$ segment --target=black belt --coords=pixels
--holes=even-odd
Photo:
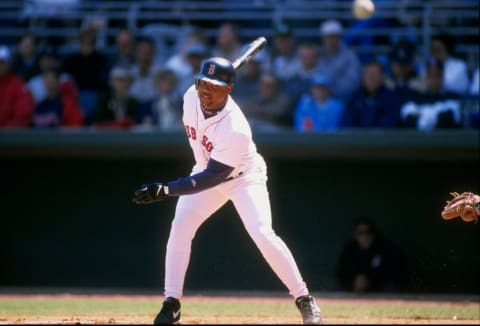
[[[230,181],[236,178],[241,176],[242,174],[243,176],[243,172],[239,172],[236,176],[232,176],[225,179],[224,182]]]

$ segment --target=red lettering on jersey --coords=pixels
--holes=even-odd
[[[211,152],[213,150],[213,146],[212,142],[208,141],[208,137],[204,135],[202,138],[202,144],[208,152]]]
[[[203,135],[202,139],[201,144],[208,152],[211,152],[213,149],[213,143],[209,141],[207,136]],[[196,134],[196,129],[187,125],[185,125],[185,129],[186,131],[187,137],[193,139],[191,140],[195,140],[197,139]]]
[[[191,127],[187,125],[185,125],[185,129],[186,131],[187,137],[193,139],[191,140],[196,140],[196,132],[195,128]]]
[[[208,142],[205,146],[206,150],[209,152],[211,152],[213,150],[213,146],[212,142]]]

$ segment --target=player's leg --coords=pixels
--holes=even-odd
[[[183,294],[183,289],[185,276],[190,258],[191,244],[196,232],[203,222],[228,201],[225,195],[216,188],[214,188],[192,195],[182,196],[178,199],[175,216],[172,222],[167,246],[165,262],[165,299],[162,309],[154,320],[154,324],[170,324],[180,319],[180,299]]]
[[[255,243],[262,254],[274,271],[289,290],[290,294],[295,298],[309,293],[307,287],[301,275],[290,251],[283,241],[276,235],[272,228],[271,217],[270,204],[267,190],[264,184],[259,182],[253,184],[237,187],[231,194],[232,201],[248,233]]]
[[[268,263],[276,274],[289,290],[289,292],[293,297],[297,306],[302,314],[304,323],[321,323],[320,311],[313,297],[310,296],[308,289],[300,273],[294,258],[289,249],[280,237],[276,235],[272,227],[271,212],[268,191],[266,187],[265,180],[257,180],[259,181],[247,182],[240,186],[233,188],[230,193],[230,197],[236,208],[248,233],[255,243]]]

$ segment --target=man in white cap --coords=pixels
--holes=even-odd
[[[361,65],[357,55],[342,42],[343,28],[339,21],[333,20],[326,20],[320,27],[320,33],[322,40],[322,46],[319,63],[319,70],[331,77],[333,79],[332,92],[335,96],[342,100],[346,101],[360,85],[361,75]]]

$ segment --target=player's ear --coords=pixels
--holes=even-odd
[[[234,86],[233,82],[232,84],[227,85],[226,88],[228,92],[228,94],[230,94]]]
[[[199,79],[195,79],[195,89],[198,90],[199,83]]]

